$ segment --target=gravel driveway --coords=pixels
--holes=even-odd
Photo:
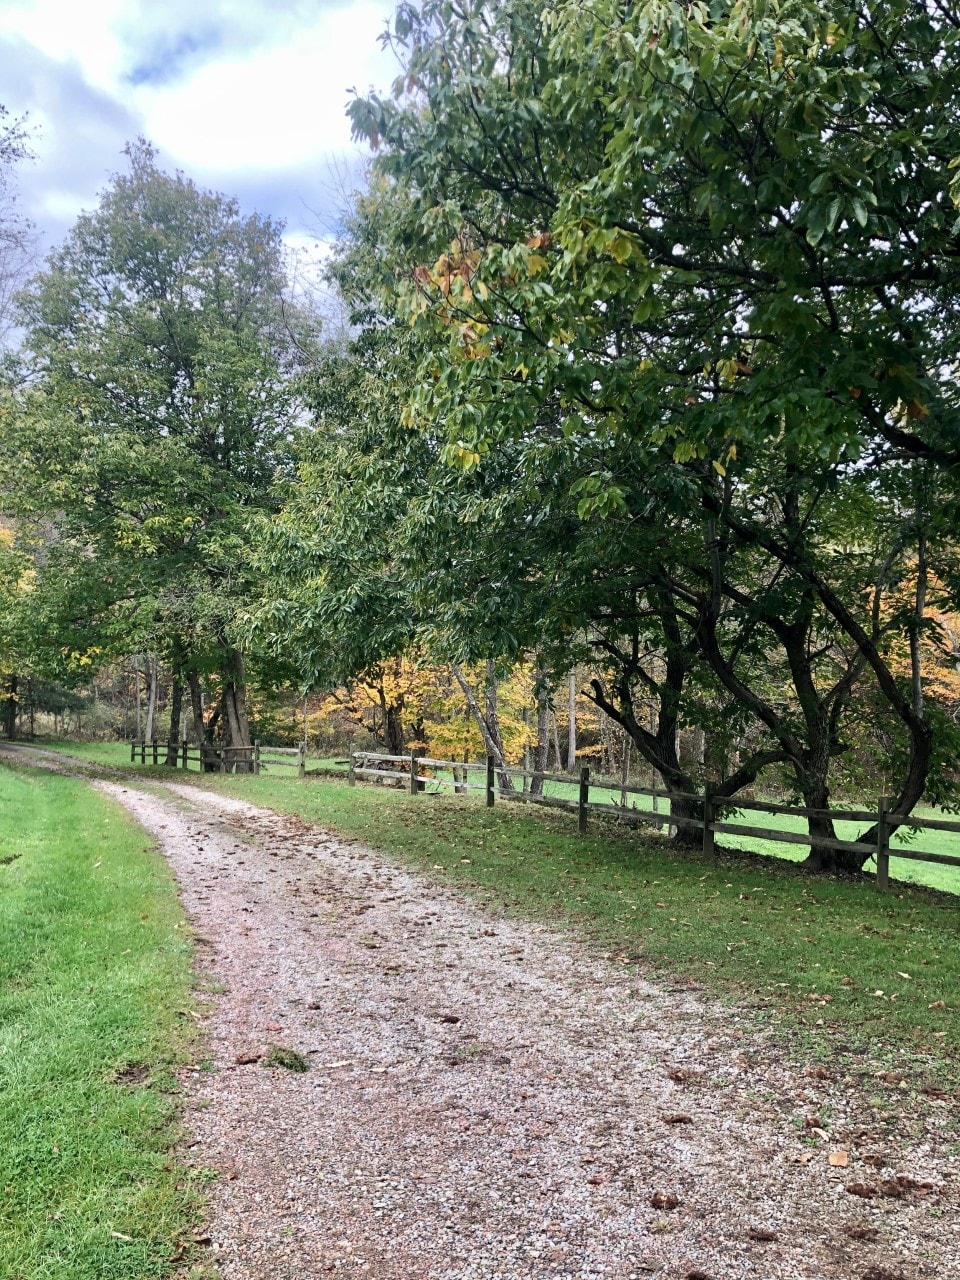
[[[655,1275],[678,1280],[916,1280],[920,1277],[960,1278],[957,1103],[918,1096],[904,1109],[897,1082],[843,1080],[829,1067],[790,1068],[772,1032],[752,1028],[750,1017],[685,990],[649,985],[635,971],[549,929],[502,918],[350,840],[191,785],[131,785],[100,781],[96,784],[130,810],[156,839],[176,875],[197,937],[200,975],[221,987],[205,1023],[207,1061],[185,1075],[186,1124],[194,1139],[184,1158],[220,1174],[208,1187],[210,1258],[223,1280],[319,1280],[334,1275],[396,1280],[625,1280]],[[305,1073],[262,1064],[268,1046],[294,1049],[310,1064]]]

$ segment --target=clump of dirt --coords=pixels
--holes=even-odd
[[[140,1085],[150,1080],[150,1067],[142,1063],[130,1063],[117,1071],[114,1077],[115,1083],[123,1085]]]
[[[305,1072],[309,1069],[309,1065],[305,1057],[295,1050],[284,1046],[269,1046],[266,1052],[260,1059],[260,1066],[268,1068],[279,1067],[296,1072]]]

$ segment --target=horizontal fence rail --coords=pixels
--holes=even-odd
[[[875,857],[877,888],[888,888],[890,856],[910,861],[960,867],[960,857],[912,848],[891,848],[890,840],[899,828],[960,833],[960,821],[919,818],[894,812],[891,801],[881,797],[875,809],[836,810],[814,809],[716,794],[668,793],[651,788],[608,781],[591,781],[589,767],[582,767],[577,777],[498,765],[492,756],[484,763],[439,760],[412,752],[405,756],[371,752],[353,752],[349,762],[349,782],[354,786],[358,778],[400,784],[416,794],[430,788],[452,788],[456,794],[483,790],[489,808],[499,799],[519,803],[537,804],[578,814],[578,831],[586,833],[589,815],[615,816],[619,822],[663,828],[685,827],[702,831],[704,853],[713,856],[718,833],[763,839],[794,845],[816,845]],[[837,822],[872,823],[867,835],[845,840],[725,821],[729,814],[744,811],[805,819],[821,817]],[[546,781],[578,787],[577,798],[543,794]],[[626,796],[644,796],[653,799],[653,811],[627,807]],[[591,787],[621,795],[621,803],[590,799]],[[469,772],[486,772],[485,784],[469,783]],[[672,812],[672,801],[694,809],[694,814]],[[444,778],[431,771],[441,769],[453,776]],[[660,800],[668,806],[662,813],[656,809]]]
[[[130,763],[151,764],[168,764],[186,769],[195,764],[200,770],[223,772],[247,772],[259,775],[262,771],[277,768],[296,769],[301,777],[306,773],[306,741],[293,748],[264,746],[257,740],[250,746],[221,746],[189,744],[187,740],[172,743],[155,741],[136,740],[131,742]]]

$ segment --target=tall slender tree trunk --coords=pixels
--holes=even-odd
[[[501,790],[512,793],[515,789],[512,780],[506,772],[506,764],[497,706],[497,686],[494,663],[488,659],[486,666],[486,684],[483,710],[479,705],[474,691],[462,670],[457,664],[452,664],[452,669],[483,739],[486,752],[492,757],[499,772]]]
[[[170,712],[170,723],[165,764],[170,767],[175,767],[177,763],[181,721],[182,717],[183,687],[180,677],[174,676],[171,687]]]
[[[19,682],[16,674],[12,673],[6,677],[6,686],[3,704],[3,714],[4,730],[6,738],[11,741],[15,740],[17,732],[18,688]]]
[[[568,682],[568,735],[566,768],[568,773],[573,774],[577,771],[577,738],[576,717],[577,677],[576,668],[569,673]]]
[[[513,783],[506,771],[506,761],[498,710],[498,682],[496,678],[495,663],[488,659],[486,663],[485,708],[485,716],[491,737],[497,748],[500,766],[500,788],[505,791],[513,791]]]
[[[136,737],[138,741],[143,739],[142,691],[140,677],[140,665],[139,656],[136,656],[133,661],[134,678],[136,698]]]
[[[530,789],[532,795],[542,795],[544,791],[544,779],[541,775],[546,771],[549,746],[550,709],[546,690],[542,690],[537,700],[537,715],[536,738],[533,756],[533,776]]]
[[[627,804],[627,793],[626,789],[629,785],[630,765],[630,758],[632,746],[632,740],[624,730],[622,740],[621,781],[621,806],[625,808]]]
[[[157,655],[147,655],[148,696],[145,729],[145,741],[150,742],[154,741],[155,731],[155,722],[158,694],[158,685],[159,667]]]

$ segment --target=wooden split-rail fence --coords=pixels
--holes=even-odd
[[[165,764],[169,756],[173,766],[187,769],[193,764],[203,771],[236,772],[239,764],[242,771],[259,775],[264,768],[296,768],[300,777],[306,774],[306,743],[302,742],[292,748],[262,746],[258,740],[248,747],[199,747],[184,740],[179,743],[137,740],[131,742],[131,763],[150,764]]]
[[[675,793],[611,781],[592,782],[589,767],[582,767],[578,777],[499,766],[491,756],[483,764],[432,759],[413,751],[404,756],[354,751],[349,762],[349,780],[352,785],[359,779],[405,785],[415,795],[430,786],[451,788],[455,794],[484,791],[488,808],[498,799],[535,804],[577,812],[579,833],[585,834],[590,814],[616,818],[620,822],[664,828],[685,826],[701,830],[704,855],[713,856],[718,833],[809,846],[810,835],[759,825],[745,825],[725,821],[728,811],[747,811],[806,819],[820,815],[839,821],[875,824],[876,841],[817,838],[817,844],[875,857],[877,888],[889,887],[889,857],[960,868],[960,857],[912,848],[890,847],[891,836],[900,828],[960,833],[960,822],[896,814],[889,799],[881,798],[874,809],[819,810],[737,797],[730,799],[707,794]],[[540,788],[546,781],[578,786],[577,799],[543,794]],[[702,819],[670,812],[669,799],[689,802],[703,813]],[[591,788],[620,794],[622,803],[590,800]],[[653,800],[653,811],[626,806],[626,796],[643,796]],[[521,784],[520,790],[506,790],[498,780],[505,775]],[[470,782],[470,774],[485,774],[483,782]],[[530,788],[536,779],[541,783],[535,791]],[[657,811],[659,801],[665,804],[664,812]]]

